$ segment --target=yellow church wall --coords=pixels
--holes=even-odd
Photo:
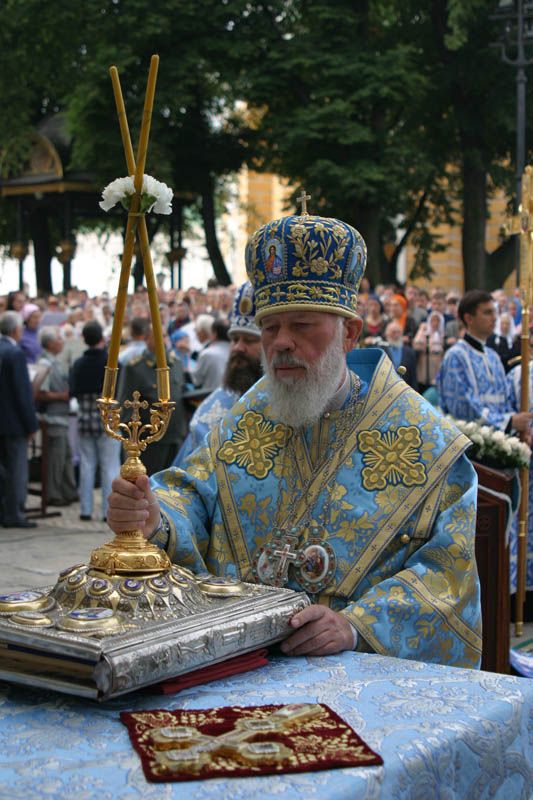
[[[460,219],[457,215],[457,224],[453,226],[445,225],[439,226],[434,229],[441,243],[447,245],[446,251],[431,254],[431,265],[434,271],[430,281],[417,278],[414,283],[429,290],[436,287],[441,287],[446,291],[452,291],[462,294],[464,290],[464,276],[461,247],[461,230]],[[486,249],[489,253],[499,247],[501,230],[507,219],[507,198],[502,191],[497,191],[489,202],[489,215],[486,227]],[[516,283],[516,276],[514,271],[502,284],[507,293],[511,295]],[[414,249],[412,245],[407,246],[407,275],[410,271],[414,263]]]

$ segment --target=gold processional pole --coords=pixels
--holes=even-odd
[[[533,302],[532,236],[533,232],[533,167],[527,166],[522,176],[521,187],[521,202],[518,215],[513,218],[510,234],[520,234],[520,296],[522,307],[521,348],[521,388],[520,409],[523,413],[529,411],[529,392],[530,352],[529,341],[530,307]],[[521,467],[520,472],[521,495],[518,518],[517,557],[517,585],[515,601],[515,635],[520,637],[523,633],[524,609],[526,586],[527,548],[528,517],[529,467]],[[529,445],[529,428],[520,434],[521,440]]]
[[[166,431],[175,403],[170,401],[170,384],[155,281],[145,217],[141,210],[141,197],[159,59],[156,54],[151,59],[136,163],[134,156],[117,68],[113,66],[109,70],[111,78],[128,172],[134,176],[134,191],[128,215],[120,278],[105,376],[101,398],[97,401],[106,433],[123,444],[127,457],[121,468],[121,476],[133,482],[147,472],[139,456],[151,442],[159,440]],[[118,368],[118,357],[133,254],[137,235],[140,241],[141,252],[146,279],[155,344],[158,401],[150,406],[150,423],[142,425],[139,410],[148,408],[148,402],[140,400],[139,392],[135,391],[132,400],[126,400],[124,406],[133,410],[128,424],[121,422],[121,407],[115,399]],[[167,554],[146,540],[141,529],[118,533],[114,540],[92,551],[90,567],[110,574],[157,574],[171,567]]]

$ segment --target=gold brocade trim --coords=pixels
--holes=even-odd
[[[405,577],[400,575],[395,576],[397,580],[407,586],[418,595],[420,599],[436,611],[446,624],[460,639],[477,653],[481,653],[482,647],[482,637],[478,634],[458,617],[454,607],[448,602],[442,598],[434,596],[428,587],[415,573],[407,569],[404,573]]]
[[[255,582],[252,570],[252,559],[248,549],[245,535],[242,527],[240,514],[233,494],[230,489],[230,480],[226,464],[215,457],[214,461],[220,502],[220,507],[229,544],[232,551],[239,579],[244,581]],[[213,453],[218,453],[220,446],[220,426],[213,428],[211,445]]]
[[[419,429],[415,426],[402,426],[395,430],[391,429],[383,432],[378,429],[360,431],[358,441],[360,450],[363,454],[363,462],[366,466],[362,470],[362,480],[363,486],[367,491],[382,490],[388,485],[397,485],[401,483],[406,486],[421,485],[425,483],[427,478],[425,466],[420,460],[420,449],[422,441]]]
[[[322,312],[327,311],[343,317],[353,318],[356,314],[357,303],[358,297],[356,292],[353,292],[353,297],[350,301],[353,310],[344,307],[335,303],[318,302],[296,302],[293,300],[286,300],[283,302],[278,302],[267,293],[263,300],[264,308],[258,308],[257,299],[258,295],[256,293],[256,307],[257,309],[255,319],[256,323],[269,314],[287,310],[296,311],[304,310],[309,311],[318,311]]]
[[[215,457],[214,461],[220,499],[220,506],[229,542],[240,579],[253,581],[252,558],[247,546],[238,506],[231,490],[231,483],[225,463]],[[371,419],[374,423],[402,393],[408,390],[408,385],[397,376],[390,359],[382,359],[381,365],[376,372],[367,394],[363,400],[362,417],[359,424],[364,424]],[[296,509],[299,519],[305,514],[308,506],[315,498],[311,491],[312,486],[306,497],[302,497]],[[213,429],[212,452],[217,453],[220,448],[220,428]],[[383,395],[386,385],[391,378],[396,380],[390,391]],[[332,419],[342,412],[333,412],[329,420],[327,429],[329,433]],[[357,435],[355,430],[352,435],[352,450],[356,445]],[[347,450],[344,458],[348,458],[351,451]],[[300,467],[304,460],[298,459]],[[315,482],[320,479],[320,473]],[[373,402],[373,397],[378,398]],[[301,453],[297,448],[297,454]]]
[[[296,435],[293,440],[295,459],[296,464],[290,459],[284,459],[283,472],[285,472],[285,462],[288,461],[290,470],[294,468],[297,470],[300,482],[299,488],[302,488],[310,480],[312,472],[312,466],[314,462],[313,457],[313,452],[317,449],[313,446],[317,437],[312,436],[311,449],[311,453],[304,438]]]
[[[397,400],[400,395],[409,390],[409,386],[393,372],[397,379],[387,391],[385,388],[393,370],[392,362],[388,359],[383,359],[382,364],[363,401],[362,415],[356,426],[347,439],[347,445],[333,454],[331,459],[315,477],[306,496],[300,498],[290,519],[285,521],[285,526],[290,527],[297,526],[307,511],[308,507],[314,505],[324,487],[323,473],[326,469],[331,475],[335,475],[340,466],[339,461],[341,457],[346,461],[356,447],[360,428],[364,426],[370,419],[374,423],[387,411],[391,404]],[[386,393],[378,397],[377,402],[372,403],[372,396],[375,392]],[[343,412],[335,412],[330,416],[334,418]]]
[[[355,613],[352,607],[348,607],[338,612],[345,616],[356,629],[358,633],[358,646],[362,639],[375,653],[390,656],[390,652],[374,634],[372,628],[365,623],[362,618]],[[358,651],[357,646],[355,651]]]
[[[231,438],[224,442],[217,452],[216,457],[228,464],[232,464],[236,462],[239,467],[244,467],[247,473],[259,479],[265,478],[273,467],[273,458],[287,442],[292,432],[285,425],[272,423],[261,414],[248,409],[237,424],[237,430]]]
[[[432,526],[433,520],[436,514],[446,482],[445,477],[435,486],[426,499],[421,505],[421,509],[412,534],[412,539],[417,540],[427,539]]]
[[[389,543],[405,520],[412,514],[425,495],[430,496],[432,491],[441,486],[446,470],[471,443],[465,436],[459,433],[440,455],[428,472],[426,485],[413,488],[384,523],[378,536],[371,541],[363,554],[337,587],[330,585],[328,593],[347,599]],[[379,420],[409,387],[396,373],[390,360],[383,358],[374,375],[368,391],[362,401],[361,417],[348,439],[347,446],[342,448],[344,462],[348,459],[357,445],[358,433],[362,427],[370,425],[375,426]],[[227,468],[219,459],[215,460],[221,508],[229,543],[242,580],[251,580],[252,559],[248,550],[238,508],[231,489],[231,483]],[[301,496],[288,520],[284,520],[284,527],[295,527],[315,504],[324,486],[323,472],[327,469],[332,476],[340,467],[339,460],[340,454],[338,451],[315,477],[305,497]],[[220,446],[220,433],[217,428],[212,442],[213,452],[217,453]],[[362,635],[374,646],[370,632],[362,630]],[[339,415],[343,412],[332,412],[328,427]]]
[[[344,597],[349,597],[396,534],[399,528],[412,513],[425,496],[429,494],[437,482],[445,475],[446,471],[471,444],[468,438],[459,433],[453,441],[442,452],[428,470],[426,484],[415,487],[405,495],[397,508],[382,525],[381,529],[375,538],[370,541],[352,568],[345,576],[337,588],[337,592]]]

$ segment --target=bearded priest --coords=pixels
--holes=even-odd
[[[224,376],[222,385],[205,398],[196,410],[189,424],[189,433],[171,466],[182,467],[186,459],[203,441],[207,433],[250,387],[262,376],[260,330],[255,324],[255,308],[252,286],[248,280],[237,289],[229,320],[230,324],[228,335],[230,342],[230,353]]]
[[[313,603],[290,620],[293,631],[281,646],[285,654],[326,655],[352,649],[464,667],[479,668],[481,653],[479,586],[474,551],[477,486],[475,472],[464,454],[470,442],[398,376],[389,358],[379,349],[355,349],[363,322],[356,314],[358,289],[366,263],[366,245],[356,229],[338,220],[303,213],[267,223],[253,234],[246,250],[246,269],[254,292],[265,375],[224,416],[181,469],[171,468],[132,484],[118,477],[114,482],[106,520],[114,533],[141,526],[147,538],[167,551],[172,560],[195,571],[306,591]],[[268,269],[275,251],[277,269]]]

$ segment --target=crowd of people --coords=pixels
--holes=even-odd
[[[18,344],[28,370],[30,399],[39,421],[46,424],[48,453],[47,504],[60,506],[81,499],[81,520],[92,520],[94,487],[98,475],[102,486],[102,512],[105,516],[110,483],[120,464],[119,444],[103,434],[95,402],[101,388],[108,344],[113,326],[114,300],[105,292],[90,298],[86,291],[73,288],[67,292],[34,298],[19,290],[0,297],[0,316],[15,311],[22,327]],[[259,330],[255,325],[231,323],[232,307],[240,297],[236,286],[219,287],[214,280],[206,289],[158,290],[160,311],[170,369],[172,395],[178,406],[163,440],[147,449],[142,457],[150,475],[170,464],[181,465],[223,410],[228,407],[262,375]],[[371,286],[364,277],[359,291],[357,311],[363,322],[358,347],[382,347],[407,383],[436,404],[440,403],[435,386],[444,355],[465,336],[466,326],[458,313],[461,296],[437,287],[430,291],[413,285]],[[128,297],[119,357],[120,371],[117,396],[122,403],[136,387],[149,402],[156,401],[155,358],[147,290],[141,285]],[[521,304],[515,293],[492,292],[495,322],[485,342],[497,355],[507,373],[520,351]],[[3,524],[30,524],[21,509],[3,513]],[[193,417],[183,403],[184,395],[193,404],[205,400]],[[15,430],[8,407],[4,416],[7,438]],[[25,470],[23,458],[17,457],[15,475]],[[13,318],[2,335],[10,337],[14,323]],[[13,469],[4,455],[4,472]],[[39,424],[33,420],[29,427],[36,430]]]
[[[107,347],[112,331],[114,300],[105,292],[90,298],[85,290],[75,289],[34,299],[21,290],[0,297],[0,315],[11,310],[21,315],[22,331],[19,343],[27,364],[35,407],[39,420],[47,424],[50,469],[47,488],[47,504],[62,506],[81,498],[81,520],[92,520],[93,506],[92,494],[98,473],[102,487],[102,509],[104,517],[112,478],[121,463],[118,444],[103,434],[94,402],[101,388]],[[163,441],[146,450],[142,457],[150,475],[171,463],[181,466],[187,454],[196,446],[222,410],[250,387],[262,374],[258,328],[230,331],[232,306],[238,293],[236,286],[220,287],[213,282],[207,289],[159,290],[159,306],[169,360],[173,396],[178,406]],[[465,322],[458,314],[461,296],[437,287],[430,290],[415,286],[379,285],[373,288],[364,277],[358,298],[358,313],[364,323],[357,347],[383,347],[406,382],[437,405],[443,404],[436,385],[445,354],[468,334]],[[140,285],[128,298],[119,357],[121,372],[117,395],[121,402],[137,387],[150,402],[156,401],[155,360],[147,290]],[[520,354],[521,305],[516,292],[507,293],[500,289],[490,294],[495,317],[485,345],[494,351],[507,374]],[[193,401],[208,398],[192,419],[182,400],[184,395]],[[82,393],[76,379],[84,362],[89,362],[89,389],[82,373]],[[461,408],[444,403],[446,410],[468,418]],[[247,338],[252,343],[253,357],[248,351]],[[454,391],[451,395],[460,399],[465,393]]]
[[[364,320],[359,347],[375,346],[386,347],[400,365],[405,361],[415,365],[415,374],[407,381],[421,392],[434,385],[445,352],[464,335],[465,326],[457,314],[461,294],[437,287],[430,290],[412,285],[377,285],[373,289],[364,277],[358,299],[358,314]],[[219,387],[229,354],[228,327],[236,286],[220,287],[214,282],[206,289],[159,289],[159,307],[167,346],[181,361],[190,388],[209,390]],[[42,327],[59,327],[63,341],[61,361],[68,370],[84,349],[82,330],[85,322],[96,321],[102,326],[104,341],[109,341],[113,322],[114,302],[107,292],[89,298],[86,291],[74,288],[65,293],[51,294],[46,297],[30,298],[21,290],[0,297],[0,314],[12,309],[22,314],[24,326],[20,345],[30,366],[37,362],[43,351],[39,336]],[[521,304],[517,293],[500,289],[492,292],[496,311],[496,325],[486,344],[498,353],[507,373],[510,361],[520,353]],[[141,285],[128,299],[120,358],[121,366],[143,352],[150,315],[147,290]]]

